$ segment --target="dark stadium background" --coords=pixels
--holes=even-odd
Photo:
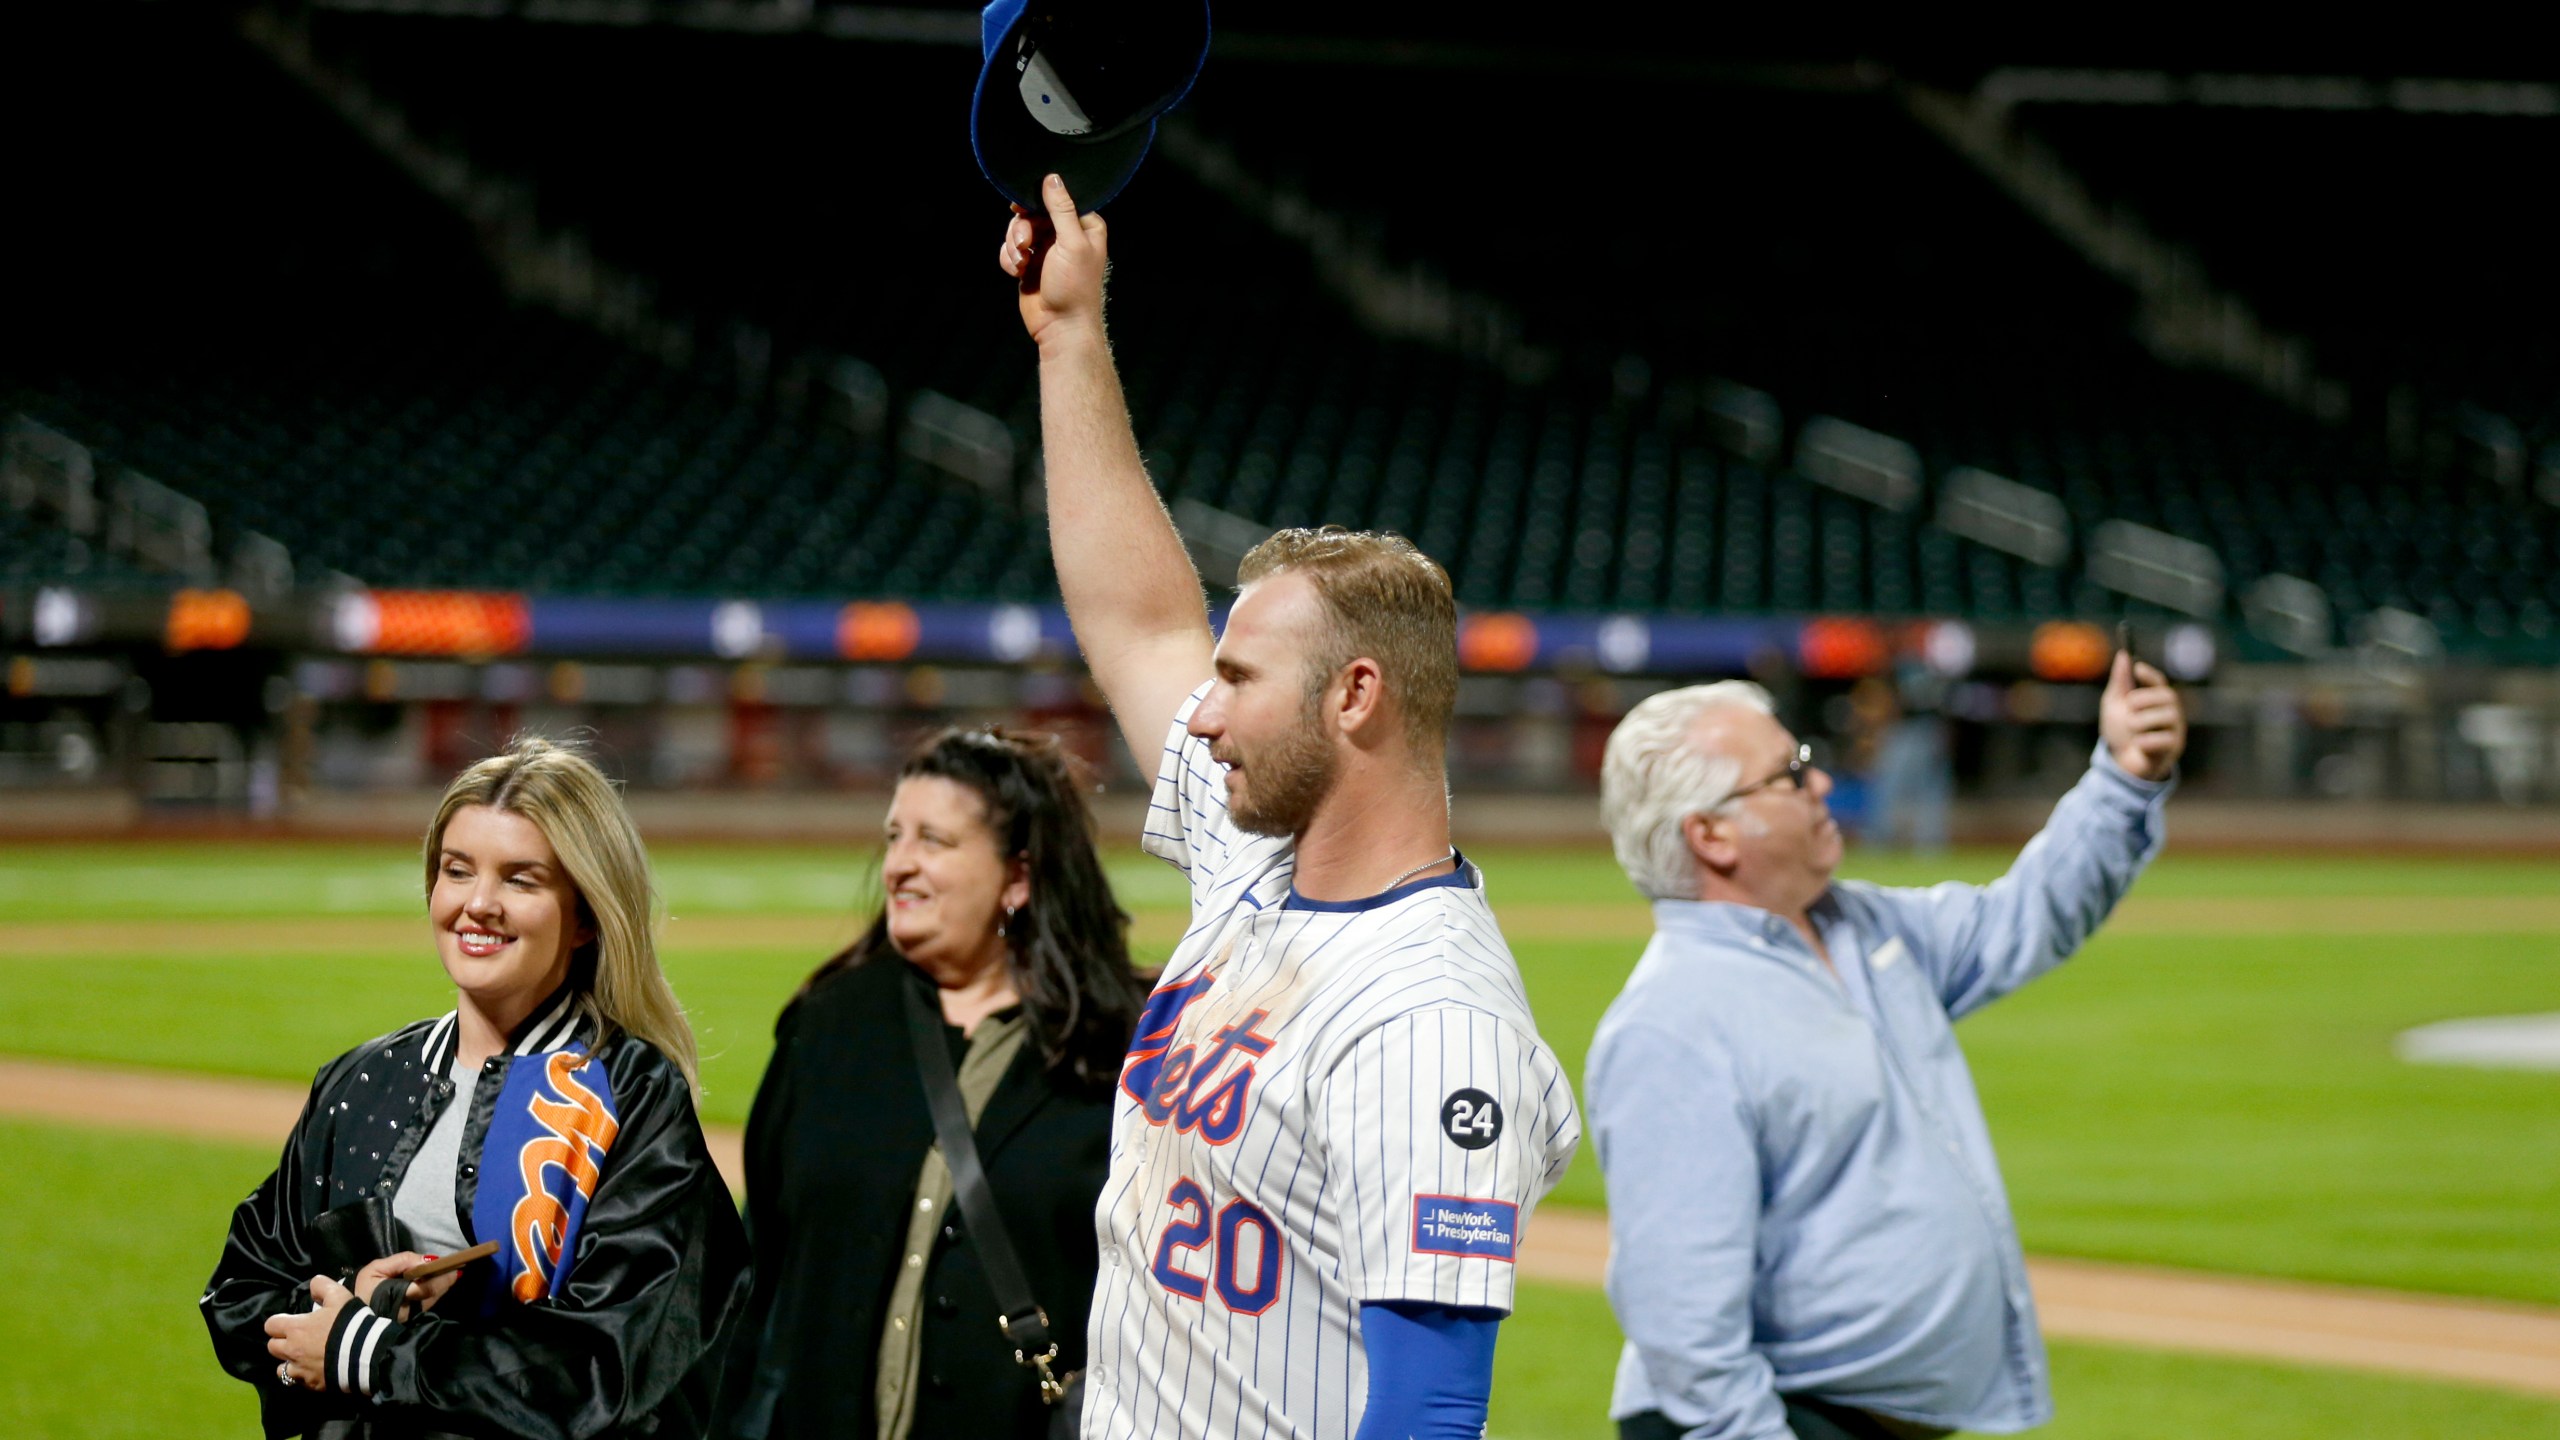
[[[2505,46],[2376,35],[2294,45],[2092,26],[1994,33],[1653,6],[1575,13],[1308,4],[1223,10],[1210,69],[1112,215],[1116,338],[1149,463],[1211,575],[1271,526],[1328,521],[1401,528],[1450,566],[1469,616],[1461,788],[1534,794],[1584,791],[1607,724],[1651,687],[1700,674],[1756,674],[1853,777],[1904,718],[1944,723],[1963,833],[2002,834],[2077,768],[2115,621],[2198,690],[2194,797],[2522,803],[2551,797],[2560,469],[2549,268],[2533,202],[2554,92]],[[0,782],[62,818],[290,819],[309,798],[424,785],[519,725],[589,725],[639,786],[863,788],[920,727],[951,715],[1024,715],[1096,735],[1044,553],[1030,359],[989,256],[1004,210],[966,150],[975,13],[936,5],[365,2],[257,7],[119,3],[12,7],[8,27],[12,279],[1,364],[12,476],[0,515]]]
[[[1220,5],[1209,67],[1110,216],[1113,332],[1147,462],[1221,603],[1238,554],[1281,524],[1392,525],[1450,566],[1464,607],[1452,823],[1493,899],[1543,1036],[1578,1082],[1591,1035],[1652,932],[1597,824],[1594,771],[1616,718],[1658,688],[1733,675],[1762,680],[1838,781],[1852,876],[1897,885],[1992,880],[2087,763],[2116,626],[2180,681],[2195,725],[2163,853],[2080,959],[1958,1030],[1995,1133],[2053,1360],[2057,1440],[2560,1435],[2560,517],[2560,333],[2543,196],[2560,113],[2547,47],[2449,18],[2075,13],[2055,23],[1736,6]],[[417,840],[448,777],[519,730],[580,737],[626,785],[667,913],[659,950],[705,1056],[699,1109],[717,1153],[734,1157],[779,1009],[872,915],[885,781],[911,739],[951,721],[1057,728],[1100,766],[1105,864],[1140,963],[1160,963],[1189,923],[1180,875],[1134,850],[1143,795],[1074,656],[1045,547],[1033,363],[994,253],[1006,212],[966,144],[977,18],[968,6],[669,0],[30,0],[0,7],[0,1342],[0,1434],[64,1440],[246,1434],[254,1397],[210,1363],[194,1303],[237,1199],[271,1168],[317,1064],[453,1000],[421,940]],[[1602,1289],[1606,1190],[1587,1146],[1527,1229],[1489,1417],[1496,1440],[1602,1436],[1621,1336]]]

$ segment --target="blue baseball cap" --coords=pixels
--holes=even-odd
[[[1060,174],[1081,211],[1091,211],[1113,198],[1134,175],[1154,139],[1157,118],[1186,96],[1206,58],[1210,26],[1206,0],[994,0],[982,13],[982,69],[974,94],[971,140],[982,173],[1005,197],[1035,212],[1042,207],[1041,186],[1046,174]]]

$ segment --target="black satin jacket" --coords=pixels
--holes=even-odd
[[[740,1217],[707,1150],[682,1071],[647,1042],[622,1034],[594,1047],[592,1023],[563,994],[543,1004],[477,1078],[456,1169],[457,1209],[468,1234],[484,1144],[509,1066],[539,1063],[574,1038],[592,1046],[610,1078],[619,1128],[597,1176],[560,1292],[530,1304],[485,1294],[489,1263],[474,1263],[432,1312],[382,1326],[368,1353],[370,1394],[313,1391],[280,1383],[263,1326],[273,1313],[310,1310],[307,1285],[314,1273],[346,1279],[371,1259],[413,1247],[391,1209],[392,1196],[451,1092],[454,1017],[418,1022],[352,1050],[321,1069],[276,1171],[236,1209],[221,1260],[200,1303],[220,1364],[259,1394],[265,1434],[376,1440],[445,1435],[547,1437],[693,1437],[702,1433],[731,1323],[744,1300],[746,1248]]]

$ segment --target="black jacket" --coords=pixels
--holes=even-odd
[[[884,1315],[899,1273],[919,1169],[935,1137],[897,987],[932,983],[892,952],[826,977],[779,1019],[775,1050],[746,1129],[747,1215],[754,1253],[754,1291],[730,1358],[716,1434],[747,1440],[840,1440],[877,1434],[874,1391]],[[1083,1088],[1045,1066],[1037,1043],[1026,1042],[982,1112],[974,1134],[998,1206],[1032,1289],[1060,1343],[1059,1374],[1083,1367],[1086,1326],[1098,1260],[1093,1210],[1107,1174],[1111,1105],[1108,1085]],[[913,1440],[988,1440],[1045,1435],[1048,1418],[1032,1372],[1016,1363],[995,1322],[999,1310],[954,1204],[927,1260]]]
[[[413,1247],[390,1202],[435,1117],[452,1093],[453,1015],[372,1040],[323,1067],[276,1171],[236,1209],[225,1248],[200,1305],[225,1370],[256,1387],[266,1434],[343,1436],[686,1437],[702,1433],[728,1325],[744,1298],[744,1235],[733,1203],[707,1151],[682,1071],[646,1041],[620,1034],[596,1049],[580,1075],[602,1064],[616,1130],[593,1181],[559,1291],[525,1304],[504,1293],[491,1260],[474,1262],[433,1311],[399,1323],[370,1318],[359,1295],[338,1324],[365,1343],[366,1383],[351,1394],[282,1385],[262,1325],[271,1314],[310,1310],[307,1282],[314,1273],[346,1278],[370,1259]],[[512,1068],[574,1062],[564,1050],[594,1045],[592,1025],[565,991],[542,1004],[475,1083],[456,1172],[457,1211],[471,1234],[480,1170],[524,1164],[491,1142],[494,1121],[502,1136],[511,1122],[496,1113]]]

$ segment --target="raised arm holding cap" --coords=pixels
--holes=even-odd
[[[1103,311],[1108,232],[1099,214],[1080,214],[1062,179],[1048,177],[1044,210],[1015,216],[1005,236],[999,263],[1019,284],[1020,318],[1039,349],[1044,454],[1052,550],[1062,592],[1083,653],[1141,767],[1155,754],[1184,699],[1210,676],[1214,643],[1199,577],[1143,466],[1105,334]]]
[[[1192,916],[1147,1005],[1120,1076],[1108,1180],[1095,1212],[1103,1259],[1088,1340],[1085,1440],[1208,1440],[1233,1434],[1238,1414],[1305,1440],[1474,1440],[1489,1405],[1496,1326],[1510,1308],[1519,1239],[1579,1141],[1570,1087],[1538,1033],[1478,872],[1450,843],[1445,757],[1458,680],[1455,598],[1445,571],[1400,536],[1332,527],[1279,530],[1242,557],[1236,599],[1214,644],[1200,581],[1144,470],[1102,324],[1108,233],[1080,184],[1051,173],[1009,224],[999,256],[1038,352],[1049,523],[1060,587],[1080,645],[1143,769],[1155,775],[1142,844],[1186,876]]]

